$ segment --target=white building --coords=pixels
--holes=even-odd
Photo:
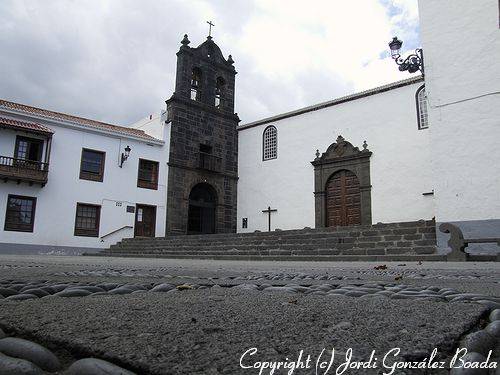
[[[356,221],[343,223],[343,225],[352,224],[409,221],[432,218],[434,214],[432,191],[433,187],[430,163],[429,130],[426,123],[418,125],[415,101],[416,92],[423,86],[422,78],[415,78],[295,111],[240,126],[239,143],[239,192],[238,209],[239,223],[247,217],[247,228],[240,231],[267,230],[268,216],[261,211],[269,206],[277,210],[272,216],[272,228],[291,229],[334,225],[324,217],[316,219],[315,199],[325,191],[327,181],[321,181],[322,188],[315,188],[315,169],[311,162],[315,160],[317,150],[323,154],[339,135],[361,150],[364,140],[372,154],[369,158],[369,180],[364,184],[370,195],[368,204],[367,221],[363,222],[362,212]],[[274,132],[277,141],[265,143],[269,132]],[[352,170],[346,164],[341,170]],[[267,149],[276,149],[272,153]],[[362,197],[359,206],[364,203]]]
[[[0,100],[0,178],[3,182],[0,187],[0,251],[59,253],[81,252],[107,247],[124,237],[131,237],[135,234],[163,236],[165,232],[166,196],[166,162],[168,154],[168,127],[157,124],[158,129],[163,129],[165,134],[158,138],[151,137],[141,130],[107,124],[87,119]],[[122,156],[129,147],[130,151],[128,158],[122,162]]]
[[[289,229],[365,223],[396,222],[435,218],[437,223],[450,222],[457,224],[467,237],[500,237],[500,96],[500,71],[497,67],[500,56],[499,6],[497,0],[447,0],[443,1],[419,0],[422,40],[425,59],[425,79],[414,78],[346,97],[239,126],[239,168],[238,213],[239,231],[268,230],[268,213],[262,211],[269,207],[276,210],[272,214],[272,228]],[[446,236],[441,234],[438,238],[439,252],[447,252]],[[363,151],[363,142],[368,143],[365,154],[354,150],[349,154],[343,152],[351,147],[344,140]],[[316,150],[324,153],[328,153],[313,163]]]
[[[128,127],[121,127],[0,100],[0,177],[5,183],[0,186],[0,250],[77,251],[107,247],[124,237],[153,236],[188,233],[217,233],[267,231],[271,208],[271,230],[414,221],[436,219],[436,225],[448,221],[459,226],[467,237],[500,237],[500,68],[500,32],[498,0],[419,0],[420,28],[425,59],[425,78],[418,75],[391,84],[239,126],[234,107],[235,69],[231,55],[226,59],[211,37],[196,48],[189,47],[190,42],[186,34],[179,50],[175,93],[167,101],[168,113],[162,111]],[[446,237],[438,232],[439,253],[448,252]],[[122,164],[121,157],[128,145],[131,155]],[[488,244],[480,250],[489,251]]]
[[[434,190],[435,211],[436,221],[456,223],[461,227],[466,237],[500,237],[500,37],[500,3],[496,0],[445,0],[441,1],[419,0],[420,31],[425,57],[426,90],[428,95]],[[444,247],[444,239],[442,235],[437,244]],[[495,244],[487,246],[498,252]]]

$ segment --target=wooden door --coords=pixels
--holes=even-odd
[[[137,204],[136,207],[134,234],[135,237],[155,237],[156,215],[156,206],[144,205]]]
[[[215,233],[215,205],[211,204],[200,204],[200,202],[193,202],[189,204],[188,219],[188,234],[210,234]]]
[[[326,226],[340,226],[357,225],[361,224],[361,202],[359,182],[355,174],[347,170],[343,170],[334,174],[328,181],[326,189]]]
[[[195,185],[192,190],[189,196],[188,219],[188,227],[187,234],[206,234],[215,233],[216,204],[217,200],[217,196],[215,190],[209,185],[205,183]]]

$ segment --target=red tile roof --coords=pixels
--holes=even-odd
[[[27,130],[31,132],[47,134],[53,134],[54,132],[49,128],[40,124],[30,122],[26,122],[17,120],[0,117],[0,127],[7,128],[12,128],[16,129]]]
[[[114,125],[98,121],[85,118],[62,113],[39,108],[0,99],[0,106],[30,114],[76,123],[76,124],[92,128],[100,129],[141,138],[146,140],[150,140],[161,141],[147,134],[142,130],[126,127]]]

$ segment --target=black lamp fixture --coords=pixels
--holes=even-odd
[[[128,158],[130,154],[131,148],[127,145],[124,150],[124,151],[121,155],[121,157],[120,168],[122,168],[123,164]]]
[[[407,71],[410,73],[414,73],[420,71],[424,76],[423,50],[420,48],[415,50],[415,52],[411,54],[404,59],[401,57],[400,52],[403,42],[396,37],[395,36],[389,45],[391,52],[391,56],[395,61],[398,66],[400,71]]]

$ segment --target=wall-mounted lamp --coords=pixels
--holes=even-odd
[[[399,67],[399,71],[407,71],[410,73],[414,73],[420,71],[423,76],[424,73],[423,50],[420,48],[416,49],[414,53],[410,54],[409,56],[404,59],[401,57],[401,49],[403,42],[396,37],[394,37],[392,41],[388,44],[391,52],[391,56]]]
[[[120,168],[122,168],[123,164],[128,158],[130,154],[131,148],[127,145],[124,150],[124,151],[121,155],[121,157]]]

